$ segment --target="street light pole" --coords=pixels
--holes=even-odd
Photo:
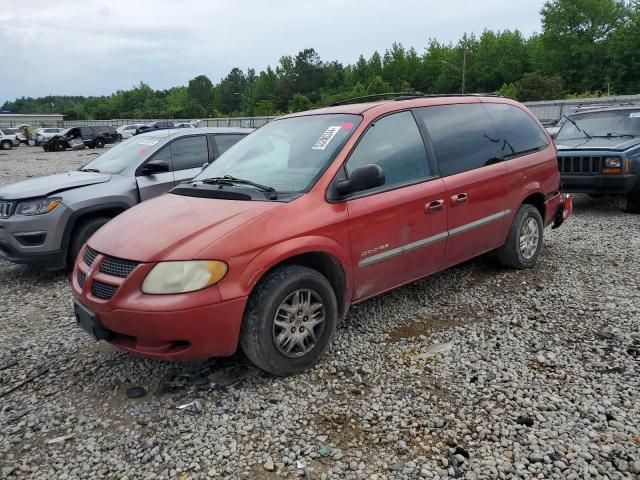
[[[463,69],[449,62],[444,60],[440,60],[440,63],[446,64],[461,72],[462,76],[462,80],[461,93],[464,94],[466,89],[466,81],[467,59],[467,54],[468,50],[464,48],[463,55]]]

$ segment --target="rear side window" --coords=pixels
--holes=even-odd
[[[526,112],[515,106],[507,104],[484,104],[495,127],[500,140],[501,155],[506,158],[514,157],[536,151],[545,149],[549,144],[547,136],[540,126]]]
[[[482,104],[458,104],[419,108],[415,110],[418,117],[425,125],[431,137],[438,160],[442,177],[483,167],[497,161],[501,156],[500,141],[492,122]]]
[[[350,175],[356,167],[365,164],[377,164],[385,171],[385,184],[377,189],[385,189],[397,185],[414,182],[430,176],[426,151],[422,137],[413,116],[410,112],[402,112],[386,116],[374,122],[372,126],[368,129],[350,156],[346,164],[347,175]]]
[[[206,137],[203,135],[188,137],[178,139],[170,144],[173,167],[175,171],[202,167],[208,160],[208,150]]]
[[[215,135],[214,140],[217,147],[218,155],[220,155],[230,148],[230,147],[234,145],[244,137],[244,135]]]

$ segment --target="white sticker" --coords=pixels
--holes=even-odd
[[[154,145],[158,143],[158,140],[151,140],[143,139],[145,140],[141,140],[137,143],[140,145]]]
[[[312,150],[324,150],[332,140],[337,134],[341,128],[340,126],[332,126],[327,128],[327,129],[319,138],[315,143],[312,148]]]
[[[633,112],[631,113],[630,114],[630,118],[640,118],[640,112]]]

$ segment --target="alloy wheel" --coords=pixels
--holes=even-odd
[[[520,230],[520,252],[524,259],[529,260],[536,254],[540,240],[540,229],[537,221],[533,217],[529,217],[524,221]]]

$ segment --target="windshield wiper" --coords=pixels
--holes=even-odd
[[[273,200],[277,199],[277,191],[275,188],[250,181],[251,180],[242,179],[228,175],[221,177],[214,177],[208,178],[201,180],[203,183],[208,184],[227,185],[240,184],[249,185],[269,193],[269,198]]]
[[[571,123],[581,132],[587,137],[591,139],[593,136],[588,133],[583,129],[585,128],[580,127],[577,122],[576,122],[572,119],[566,115],[563,115],[563,117],[569,121]]]
[[[93,168],[87,168],[83,167],[78,170],[80,171],[86,172],[101,173],[100,170]]]
[[[630,134],[626,134],[615,132],[610,132],[605,135],[597,135],[594,137],[601,138],[635,138],[635,135]]]

